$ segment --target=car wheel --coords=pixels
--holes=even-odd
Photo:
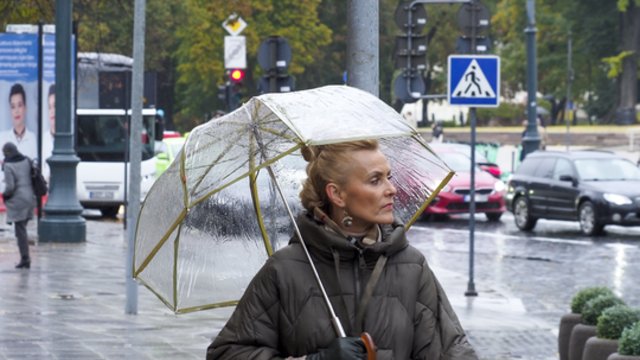
[[[529,231],[533,229],[536,225],[537,219],[531,216],[531,209],[529,205],[529,201],[524,196],[520,196],[515,199],[513,207],[514,217],[516,225],[519,229],[525,231]]]
[[[115,218],[117,215],[119,211],[120,206],[107,206],[109,207],[104,207],[100,208],[101,213],[103,217],[108,218]]]
[[[585,201],[580,205],[579,210],[579,221],[581,230],[583,234],[590,236],[598,235],[603,233],[604,225],[598,222],[596,218],[596,213],[595,208],[590,201]]]
[[[503,213],[501,212],[497,213],[485,213],[486,216],[489,222],[495,222],[499,221]]]

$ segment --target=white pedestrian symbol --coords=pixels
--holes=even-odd
[[[482,70],[474,58],[470,63],[454,90],[452,94],[453,97],[472,98],[495,98],[496,96],[494,91],[485,76]]]

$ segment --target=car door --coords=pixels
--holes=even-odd
[[[576,215],[576,209],[575,204],[579,191],[577,187],[577,175],[572,163],[568,160],[563,158],[558,158],[555,164],[551,181],[551,185],[547,202],[547,211],[551,217],[561,219],[575,219]]]
[[[551,184],[556,158],[550,157],[544,157],[539,164],[529,185],[528,196],[533,213],[537,216],[546,218],[547,216],[546,212],[549,205],[550,198],[552,195]]]

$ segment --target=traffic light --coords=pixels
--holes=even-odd
[[[259,81],[258,88],[258,92],[262,94],[276,92],[286,92],[293,91],[295,87],[295,82],[293,77],[289,75],[287,71],[290,63],[292,54],[290,46],[285,38],[276,36],[270,36],[260,44],[258,52],[258,62],[261,68],[265,71],[266,75],[263,75]]]
[[[229,72],[229,79],[232,83],[237,84],[241,84],[243,81],[245,77],[245,70],[243,69],[230,69]]]
[[[413,2],[404,0],[400,2],[395,12],[395,23],[402,29],[403,33],[396,37],[394,53],[394,64],[397,69],[401,69],[402,73],[395,79],[394,86],[394,92],[396,97],[405,103],[412,103],[418,100],[425,92],[426,88],[422,73],[426,67],[427,44],[427,40],[426,36],[420,34],[426,26],[426,11],[422,4],[414,4],[410,6]]]

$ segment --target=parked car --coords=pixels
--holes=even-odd
[[[534,228],[538,219],[548,219],[578,221],[582,232],[587,235],[597,235],[602,233],[605,226],[609,224],[628,226],[640,225],[640,169],[632,162],[611,152],[595,151],[577,151],[571,152],[541,151],[528,154],[518,169],[512,176],[507,186],[506,200],[508,209],[514,213],[515,223],[521,230],[529,231]]]
[[[427,217],[432,214],[439,215],[445,215],[463,213],[469,213],[470,195],[471,160],[468,155],[450,148],[437,146],[433,148],[442,159],[456,174],[429,205],[424,212]],[[485,214],[489,221],[498,221],[506,210],[504,200],[505,184],[491,175],[476,166],[475,173],[475,212]]]
[[[476,148],[475,155],[475,160],[476,164],[480,169],[489,173],[496,178],[500,179],[503,173],[500,168],[499,165],[493,162],[489,161],[483,153]],[[470,156],[471,152],[471,147],[469,144],[459,143],[430,143],[429,145],[433,150],[437,152],[441,150],[444,151],[458,151]]]

